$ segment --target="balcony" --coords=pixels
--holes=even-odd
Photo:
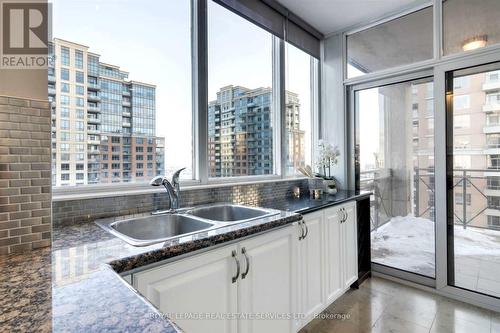
[[[88,144],[93,145],[99,145],[100,143],[100,139],[96,138],[89,138],[87,141]]]
[[[100,150],[99,149],[91,148],[93,149],[88,149],[88,154],[91,155],[95,155],[100,154]],[[90,160],[89,161],[90,163]]]
[[[127,96],[127,97],[131,96],[131,92],[129,91],[122,91],[122,96]]]
[[[123,111],[122,114],[122,116],[127,117],[131,117],[131,113],[126,111]]]
[[[489,113],[493,112],[498,111],[500,110],[500,104],[485,104],[482,109],[484,113]]]
[[[500,124],[487,124],[483,129],[483,133],[487,134],[494,133],[500,133]]]
[[[92,112],[101,112],[100,107],[98,106],[87,106],[87,111]]]
[[[496,90],[500,89],[500,81],[491,81],[483,84],[482,89],[484,91]]]
[[[48,88],[48,95],[51,96],[55,96],[56,94],[56,89],[54,88]]]
[[[401,179],[398,173],[388,169],[378,169],[368,170],[360,173],[360,189],[374,192],[370,200],[372,219],[372,261],[378,264],[393,266],[397,263],[397,268],[433,277],[435,273],[435,251],[434,168],[415,168],[412,175]],[[476,255],[465,258],[467,251],[459,251],[455,253],[455,261],[467,260],[467,267],[471,266],[475,269],[483,266],[485,258],[500,260],[500,232],[494,224],[490,224],[490,218],[500,216],[499,204],[491,200],[491,196],[500,196],[500,183],[486,181],[500,170],[480,169],[455,169],[453,178],[454,208],[454,237],[455,249],[466,249],[473,248]],[[408,182],[411,200],[410,207],[403,211],[397,211],[400,207],[398,199],[392,196],[391,186],[401,186],[402,181]],[[459,274],[471,274],[455,271],[455,278],[463,278]]]
[[[124,127],[131,127],[131,123],[125,122],[123,122],[122,125]]]
[[[87,128],[87,134],[100,134],[100,130],[97,128]]]
[[[99,84],[97,83],[88,83],[87,86],[88,90],[97,90],[95,91],[101,90],[101,88]]]
[[[122,102],[122,106],[131,107],[131,105],[130,101],[127,101],[123,100]]]
[[[56,77],[53,75],[48,75],[48,82],[51,83],[55,83],[56,81]]]
[[[101,101],[101,97],[98,95],[88,94],[87,97],[88,101],[96,102],[100,102]]]
[[[87,117],[87,123],[92,124],[99,124],[101,123],[101,119],[97,117]]]

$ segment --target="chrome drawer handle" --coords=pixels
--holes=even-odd
[[[232,252],[232,256],[234,259],[235,260],[237,269],[236,276],[232,277],[232,283],[235,283],[237,280],[240,274],[240,263],[238,259],[237,258],[237,253],[234,249]]]
[[[250,265],[249,257],[248,257],[246,249],[243,247],[241,251],[245,258],[246,264],[246,269],[244,273],[242,273],[241,278],[244,279],[247,275],[249,271]]]

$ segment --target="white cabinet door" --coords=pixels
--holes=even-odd
[[[304,215],[304,220],[306,235],[299,243],[299,265],[300,269],[299,274],[300,279],[299,311],[306,316],[301,324],[307,323],[313,319],[314,315],[322,312],[324,301],[324,266],[323,262],[325,251],[323,251],[324,245],[324,229],[323,217],[324,215],[322,211]]]
[[[343,262],[342,258],[343,254],[342,248],[341,223],[341,207],[335,206],[337,207],[328,208],[324,210],[325,245],[323,252],[325,255],[324,265],[325,269],[325,284],[326,304],[330,304],[338,298],[343,293],[344,289],[342,266]]]
[[[343,205],[344,210],[345,220],[341,225],[342,229],[343,257],[344,261],[342,265],[343,269],[344,290],[350,288],[351,284],[357,280],[358,276],[357,246],[357,234],[356,207],[354,203]]]
[[[237,252],[237,246],[229,246],[173,262],[157,268],[134,274],[133,281],[136,289],[163,313],[168,314],[174,314],[171,319],[184,331],[189,333],[224,332],[236,332],[237,326],[237,320],[221,320],[189,318],[182,318],[182,314],[216,314],[237,313],[237,281],[232,282],[232,277],[236,275],[236,258],[232,257],[232,251]]]
[[[269,315],[267,319],[258,318],[254,319],[246,318],[241,318],[238,324],[238,333],[270,332],[275,333],[289,333],[294,331],[294,318],[278,317],[271,316],[289,316],[294,313],[297,291],[296,279],[297,273],[297,245],[298,240],[295,226],[290,226],[279,230],[243,241],[239,245],[242,264],[242,274],[238,284],[238,311],[244,315]],[[246,262],[244,252],[248,258]]]

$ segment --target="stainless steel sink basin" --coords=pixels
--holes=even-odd
[[[218,205],[213,205],[194,208],[186,211],[187,214],[208,220],[220,223],[233,223],[242,222],[274,215],[280,212],[261,208],[249,207],[231,204],[220,204]]]
[[[129,243],[136,246],[145,246],[175,238],[188,235],[212,228],[214,224],[182,214],[164,214],[131,219],[109,223],[96,223],[109,232],[123,239]]]
[[[132,245],[137,246],[145,246],[201,232],[229,226],[231,224],[241,223],[274,215],[281,213],[278,210],[249,207],[231,204],[215,204],[213,205],[203,206],[185,209],[181,209],[173,213],[167,211],[161,214],[135,218],[112,222],[106,222],[106,220],[96,221],[97,224],[107,231],[120,238]]]

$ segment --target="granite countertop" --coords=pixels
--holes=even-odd
[[[269,203],[262,203],[263,207],[267,207],[285,211],[295,212],[296,213],[305,214],[343,203],[348,201],[357,200],[370,196],[371,192],[364,191],[360,192],[345,190],[340,190],[336,195],[324,195],[320,200],[311,199],[307,196],[303,195],[299,198],[287,198],[283,200],[274,201]]]
[[[278,215],[197,234],[176,240],[144,247],[134,247],[105,231],[93,223],[53,229],[53,247],[26,253],[0,257],[0,332],[74,332],[176,332],[181,331],[173,323],[159,315],[159,311],[121,278],[118,274],[152,263],[282,226],[299,220],[301,216],[292,212],[306,213],[332,205],[359,198],[368,194],[358,194],[347,191],[341,191],[335,196],[327,197],[323,200],[295,199],[286,199],[269,203],[259,203],[260,206],[283,210]],[[124,219],[128,217],[119,217],[112,220]]]

